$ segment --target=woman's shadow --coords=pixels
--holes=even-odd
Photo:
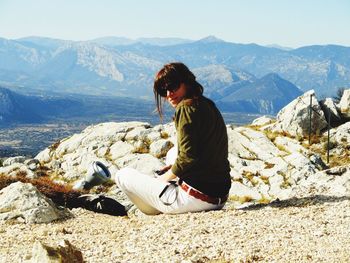
[[[277,208],[281,209],[291,207],[303,207],[316,205],[321,204],[330,203],[341,202],[346,200],[350,200],[350,195],[346,196],[335,196],[319,195],[316,195],[312,196],[299,198],[295,197],[289,199],[281,200],[277,199],[268,204],[255,204],[248,207],[241,208],[240,210],[256,210],[261,209],[267,207]]]

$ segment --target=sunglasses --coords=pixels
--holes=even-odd
[[[158,94],[163,97],[166,97],[167,95],[167,91],[174,92],[176,92],[180,87],[180,85],[178,84],[170,84],[157,90]]]

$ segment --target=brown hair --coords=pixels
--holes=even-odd
[[[168,89],[174,89],[174,87],[178,87],[181,83],[185,84],[187,88],[186,94],[186,98],[193,99],[197,99],[203,95],[203,89],[202,85],[197,82],[194,74],[189,70],[187,66],[180,62],[174,62],[164,65],[163,67],[155,76],[153,91],[155,96],[156,106],[156,110],[162,120],[163,116],[162,101],[166,97],[166,93]]]

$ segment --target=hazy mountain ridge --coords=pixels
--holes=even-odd
[[[282,79],[278,74],[271,73],[259,79],[255,79],[251,81],[246,81],[242,83],[232,92],[226,96],[216,101],[218,105],[223,111],[241,111],[254,113],[257,112],[264,114],[275,114],[282,108],[297,97],[301,95],[302,91],[289,81]]]
[[[104,94],[146,97],[152,98],[150,87],[156,70],[169,61],[182,61],[190,66],[194,70],[211,65],[221,65],[226,67],[248,72],[259,78],[273,72],[290,81],[305,91],[313,88],[320,94],[334,94],[337,88],[341,86],[348,86],[350,82],[350,48],[336,45],[318,46],[311,46],[290,50],[284,50],[277,48],[260,46],[255,44],[238,44],[226,42],[214,37],[209,37],[202,40],[182,43],[178,44],[171,40],[163,39],[164,46],[146,44],[158,39],[153,39],[122,45],[113,45],[113,38],[109,38],[112,43],[105,45],[94,41],[69,41],[35,37],[14,40],[0,39],[0,70],[1,84],[9,86],[22,86],[48,89],[48,84],[62,91],[79,92],[90,94]]]
[[[0,87],[0,126],[7,126],[12,124],[58,122],[70,122],[77,120],[89,123],[91,121],[106,121],[110,119],[116,119],[122,121],[128,121],[139,118],[143,115],[145,120],[150,121],[157,116],[152,113],[154,109],[154,103],[149,101],[124,97],[120,98],[116,97],[109,97],[82,95],[34,95],[36,96],[23,95],[5,88]]]

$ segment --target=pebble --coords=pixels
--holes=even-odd
[[[80,249],[86,262],[249,262],[261,261],[266,262],[297,262],[304,261],[321,262],[350,262],[350,219],[349,215],[350,207],[350,197],[341,201],[337,200],[324,203],[315,201],[305,206],[301,207],[291,205],[287,207],[279,208],[267,206],[256,209],[215,211],[192,214],[148,216],[137,217],[135,214],[128,217],[117,217],[95,213],[81,209],[73,209],[74,218],[47,224],[27,225],[23,223],[8,223],[2,224],[0,229],[2,245],[0,249],[0,261],[12,263],[17,258],[26,259],[30,258],[32,246],[35,240],[40,240],[49,245],[56,246],[63,237]]]

